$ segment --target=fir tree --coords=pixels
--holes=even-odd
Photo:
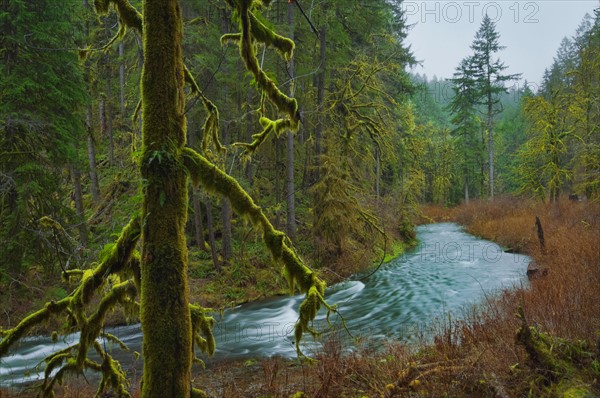
[[[495,173],[494,166],[495,162],[494,143],[494,117],[501,112],[499,94],[507,92],[505,82],[517,79],[521,74],[503,74],[503,71],[507,69],[507,66],[497,58],[495,58],[495,54],[505,48],[499,44],[499,40],[500,36],[493,21],[486,14],[471,46],[474,53],[472,58],[475,80],[477,85],[478,101],[484,108],[483,112],[486,119],[486,125],[488,145],[489,195],[492,200],[494,196],[494,185]]]

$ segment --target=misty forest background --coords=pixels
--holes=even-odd
[[[554,203],[570,195],[597,201],[600,190],[600,14],[585,16],[576,32],[567,32],[540,84],[532,85],[506,73],[502,58],[502,34],[487,17],[473,36],[472,55],[461,61],[452,79],[433,78],[409,72],[417,62],[405,40],[409,31],[399,1],[320,2],[305,10],[312,24],[288,1],[275,1],[263,15],[274,30],[295,40],[295,57],[287,64],[271,50],[258,46],[258,59],[283,91],[299,100],[302,122],[299,132],[267,140],[255,153],[246,149],[261,129],[256,111],[265,105],[251,75],[247,73],[235,46],[220,46],[221,35],[238,30],[222,1],[182,0],[185,25],[184,61],[203,91],[220,109],[221,152],[202,131],[206,112],[198,98],[190,94],[187,105],[188,143],[226,170],[261,204],[276,227],[285,230],[303,256],[331,282],[368,267],[414,241],[412,222],[422,203],[449,205],[502,195],[523,195]],[[9,327],[30,309],[68,294],[68,285],[60,280],[61,270],[91,267],[100,253],[141,205],[139,163],[142,115],[137,110],[142,59],[141,38],[134,31],[120,38],[116,14],[98,18],[88,0],[58,2],[50,0],[4,0],[0,5],[0,323]],[[278,293],[286,286],[284,279],[271,270],[257,231],[233,213],[229,202],[200,190],[192,190],[189,210],[190,282],[193,298],[206,305],[225,306]]]

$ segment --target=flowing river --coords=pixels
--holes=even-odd
[[[410,340],[423,331],[435,319],[460,318],[468,307],[481,301],[487,296],[502,289],[527,283],[526,271],[529,260],[527,256],[506,253],[500,246],[465,233],[460,226],[448,222],[416,227],[420,244],[366,278],[359,276],[328,288],[326,299],[331,304],[336,304],[353,336],[369,337],[375,341],[386,338]],[[230,359],[278,356],[291,357],[296,356],[293,329],[302,296],[272,298],[239,306],[215,315],[217,322],[214,331],[217,342],[217,352],[208,362]],[[37,380],[43,376],[40,370],[35,368],[47,355],[77,342],[78,335],[69,335],[54,343],[48,337],[28,337],[14,347],[9,356],[0,359],[0,387],[15,386]],[[141,331],[139,324],[113,328],[107,330],[123,340],[131,350],[141,352]],[[114,346],[112,353],[126,369],[140,371],[142,364],[131,352],[123,352]],[[306,354],[314,353],[321,347],[321,343],[306,335],[303,349]],[[315,324],[317,329],[327,331],[326,314],[322,310]],[[340,318],[332,314],[331,321],[339,327]]]

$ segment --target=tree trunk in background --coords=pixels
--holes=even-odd
[[[492,106],[492,102],[491,93],[488,96],[488,114],[487,121],[488,137],[489,177],[489,188],[490,200],[494,200],[494,139],[493,135]]]
[[[232,208],[229,199],[223,197],[221,201],[221,206],[222,232],[222,249],[223,263],[227,265],[233,256],[232,239],[232,229],[231,225],[232,215]]]
[[[252,114],[249,110],[246,115],[246,133],[247,139],[246,137],[247,142],[252,142],[251,136],[253,135],[252,120]],[[245,165],[245,176],[249,181],[251,185],[253,181],[253,174],[254,172],[252,162],[248,161]],[[248,86],[247,93],[247,104],[252,104],[252,91],[250,86]]]
[[[99,202],[100,198],[100,193],[98,177],[96,169],[96,158],[92,124],[92,105],[88,103],[86,115],[87,144],[89,165],[90,183],[90,189],[92,196],[92,200],[95,202]],[[86,20],[84,28],[84,33],[87,41],[89,37],[89,22]],[[82,0],[82,5],[85,11],[89,11],[89,4],[88,0]],[[88,90],[92,90],[90,88],[89,76],[86,82],[88,85]],[[85,71],[89,74],[89,66],[87,66]]]
[[[296,237],[296,226],[295,197],[294,164],[295,151],[294,144],[294,135],[291,131],[287,131],[287,145],[286,188],[287,194],[286,198],[287,212],[287,216],[286,231],[289,238],[293,241]],[[290,28],[290,39],[294,41],[294,11],[296,6],[293,1],[288,4],[288,24]],[[294,59],[292,58],[289,64],[289,73],[291,77],[290,88],[290,96],[294,98],[295,84],[295,80]]]
[[[88,242],[88,238],[84,212],[83,197],[81,182],[81,174],[79,170],[71,164],[69,168],[74,188],[73,195],[76,210],[78,225],[79,240],[82,246],[87,246]]]
[[[207,224],[209,239],[209,243],[212,261],[215,268],[220,274],[222,270],[220,262],[219,261],[216,248],[216,243],[214,226],[213,217],[211,199],[207,196],[205,201],[206,207],[207,220]]]
[[[108,136],[109,144],[109,162],[111,166],[114,165],[114,146],[112,130],[112,123],[110,119],[108,108],[109,107],[107,97],[110,93],[109,84],[107,80],[107,95],[102,95],[99,102],[99,109],[100,131],[102,137]]]
[[[314,152],[316,170],[315,172],[317,181],[319,178],[320,157],[322,153],[323,127],[324,127],[323,112],[325,97],[326,62],[326,34],[327,30],[325,26],[320,29],[320,66],[318,78],[317,93],[317,123],[315,129],[315,154]]]
[[[469,195],[468,178],[465,176],[467,175],[465,172],[464,190],[464,198],[465,204],[468,204],[469,202]]]
[[[90,185],[92,196],[93,202],[98,202],[100,199],[100,195],[99,182],[97,173],[96,168],[96,158],[95,145],[93,136],[92,131],[92,108],[90,104],[87,109],[86,121],[87,135],[88,157],[89,163],[90,181]]]
[[[281,222],[280,217],[281,191],[281,187],[280,168],[279,170],[280,162],[280,153],[281,141],[279,137],[275,137],[275,168],[274,166],[275,174],[275,199],[276,203],[275,218],[275,228],[280,229]]]
[[[206,250],[206,247],[204,237],[204,228],[202,216],[201,204],[199,196],[200,196],[199,190],[194,190],[192,193],[192,201],[194,212],[194,224],[195,240],[198,247],[202,250]]]
[[[222,232],[221,236],[222,250],[223,263],[227,264],[233,255],[232,242],[232,228],[231,224],[232,218],[232,208],[229,199],[223,197],[221,200],[221,212]],[[226,129],[223,129],[224,134],[223,139],[225,145],[229,145],[229,135]],[[224,156],[224,166],[223,170],[227,171],[227,164],[228,158],[226,153]]]
[[[231,228],[232,212],[231,203],[227,198],[223,197],[221,200],[221,217],[222,231],[221,238],[222,258],[224,266],[228,264],[233,255],[232,242],[232,226]],[[228,32],[228,27],[231,20],[228,9],[223,7],[221,15],[221,33],[224,34]],[[231,138],[231,133],[227,127],[222,127],[222,141],[225,146],[229,145]],[[229,84],[225,83],[222,86],[223,101],[226,105],[231,96]],[[229,158],[227,150],[222,156],[223,161],[223,165],[222,169],[226,172],[228,172],[228,166]],[[223,67],[223,73],[227,75],[230,69],[226,63]],[[241,102],[238,97],[237,104],[239,108]]]
[[[202,213],[201,194],[200,189],[194,189],[191,193],[192,203],[194,214],[193,220],[194,224],[195,241],[198,247],[202,250],[207,251],[207,249],[204,238],[204,229]],[[188,145],[192,148],[196,149],[197,137],[194,131],[192,120],[188,120]]]
[[[185,233],[188,205],[187,173],[180,158],[186,139],[184,75],[182,52],[183,23],[178,0],[145,0],[143,4],[143,21],[144,65],[142,73],[142,96],[143,108],[141,174],[143,179],[142,242],[140,317],[143,335],[142,350],[144,361],[141,394],[143,398],[190,397],[191,391],[192,338],[189,302],[189,291],[187,282],[188,260]]]
[[[109,164],[113,167],[115,163],[114,150],[113,121],[113,116],[111,106],[112,102],[111,101],[112,92],[111,87],[111,75],[110,64],[111,60],[108,54],[106,56],[106,95],[105,106],[104,110],[106,119],[106,131],[108,136],[109,142]]]
[[[119,76],[120,98],[120,109],[121,117],[125,120],[125,71],[124,48],[124,43],[121,41],[118,47],[120,61],[119,72]]]

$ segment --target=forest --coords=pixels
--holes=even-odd
[[[590,397],[600,394],[600,318],[598,312],[600,198],[600,8],[584,16],[575,32],[568,32],[537,86],[506,70],[502,34],[487,15],[475,29],[469,55],[456,65],[453,77],[430,77],[414,72],[419,61],[407,41],[410,29],[401,0],[304,1],[262,0],[68,0],[3,0],[0,4],[0,362],[28,335],[49,335],[55,341],[79,331],[77,343],[48,355],[43,362],[43,381],[32,390],[0,386],[0,396],[99,396],[186,397],[207,396],[330,397],[397,396],[547,396]],[[325,288],[359,274],[372,274],[419,244],[416,225],[449,221],[461,224],[470,233],[531,257],[543,276],[520,288],[489,298],[463,320],[443,320],[437,335],[416,348],[389,341],[384,349],[346,352],[338,340],[327,341],[315,360],[307,357],[300,342],[320,336],[315,324],[321,313],[344,322],[354,317],[329,300]],[[205,371],[191,366],[215,353],[214,328],[221,312],[244,303],[287,294],[302,294],[290,337],[298,358],[211,362]],[[100,340],[127,347],[105,327],[142,323],[144,372],[133,378]],[[546,242],[534,224],[537,216],[546,233]],[[231,385],[232,369],[239,368],[239,382]],[[85,372],[98,374],[92,381],[76,377]]]

